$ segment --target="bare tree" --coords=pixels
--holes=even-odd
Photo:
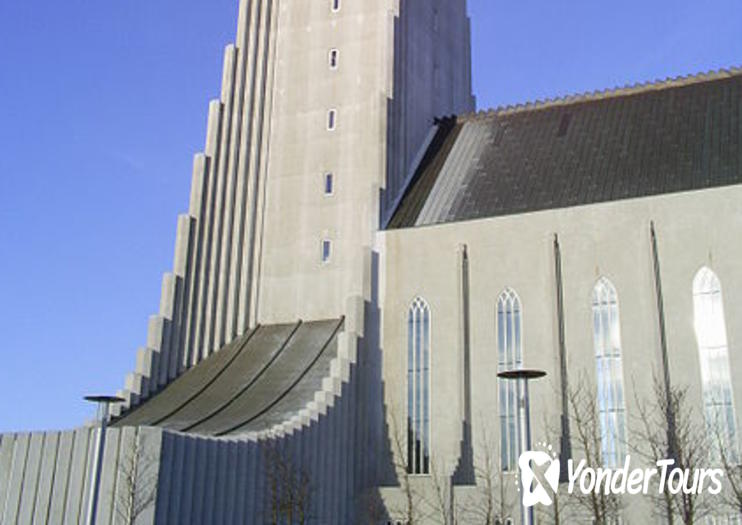
[[[425,501],[429,509],[428,518],[444,525],[454,525],[456,522],[455,506],[453,500],[453,490],[451,477],[443,474],[440,466],[433,456],[430,461],[431,470],[430,477],[432,488],[432,498]]]
[[[488,431],[488,427],[485,418],[481,418],[481,434],[477,444],[474,460],[474,470],[477,487],[476,494],[465,502],[463,515],[470,521],[487,525],[493,525],[505,523],[507,519],[515,520],[518,507],[517,498],[513,498],[513,492],[506,489],[506,475],[501,465],[499,457],[499,447]]]
[[[539,523],[555,525],[560,525],[563,523],[570,523],[570,500],[568,495],[561,495],[559,489],[550,494],[553,504],[547,507],[539,506],[538,510],[539,518]],[[550,443],[557,443],[561,435],[561,419],[557,422],[550,422],[545,415],[543,426],[545,430],[545,442]],[[560,458],[560,461],[567,461],[568,458]]]
[[[422,521],[422,517],[420,508],[421,504],[421,498],[413,486],[408,466],[407,447],[408,432],[400,428],[397,418],[395,410],[390,410],[390,416],[392,425],[391,432],[392,457],[397,476],[404,498],[404,507],[392,509],[394,515],[402,517],[406,525],[416,525]]]
[[[586,463],[586,467],[596,469],[604,467],[604,460],[602,450],[602,437],[603,433],[598,413],[598,408],[596,403],[595,388],[583,375],[574,387],[570,388],[568,395],[571,412],[572,427],[576,452],[580,452]],[[601,490],[594,490],[587,494],[576,491],[572,496],[573,502],[591,515],[593,523],[599,525],[607,525],[619,522],[622,506],[620,497],[606,493]]]
[[[154,504],[156,496],[158,459],[147,451],[140,430],[137,426],[133,440],[130,446],[125,446],[120,459],[118,468],[119,478],[114,505],[118,523],[133,525],[142,514]]]
[[[727,489],[722,492],[722,497],[724,502],[731,512],[742,517],[742,465],[739,458],[739,449],[734,436],[730,436],[728,431],[725,430],[721,422],[716,422],[713,426],[712,431],[714,438],[715,451],[717,452],[718,465],[723,469]]]
[[[268,440],[263,443],[263,453],[266,477],[270,491],[270,499],[271,503],[269,521],[274,525],[285,523],[304,525],[310,523],[311,516],[312,496],[314,491],[310,474],[305,468],[298,467],[292,459],[280,449],[279,442]]]
[[[730,507],[734,513],[742,516],[742,466],[737,461],[733,461],[728,453],[722,453],[722,467],[725,474],[725,478],[727,482],[728,490],[723,492],[724,496],[724,500],[728,507]]]
[[[653,396],[649,402],[639,399],[634,388],[638,410],[638,432],[634,441],[642,446],[635,447],[636,452],[652,463],[670,458],[675,461],[674,468],[691,470],[708,467],[710,445],[713,445],[703,419],[694,412],[692,404],[688,400],[688,389],[675,386],[667,386],[655,376],[653,383]],[[709,512],[709,503],[704,494],[681,490],[677,495],[666,490],[659,494],[657,490],[652,497],[659,514],[671,525],[677,522],[689,525],[700,522]]]

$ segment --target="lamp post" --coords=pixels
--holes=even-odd
[[[98,433],[98,438],[95,451],[92,476],[86,525],[94,525],[98,501],[100,480],[103,462],[103,454],[105,443],[105,437],[107,425],[110,414],[110,405],[124,401],[124,399],[114,396],[86,396],[84,399],[89,402],[96,403],[97,407],[97,421],[100,427]]]
[[[532,369],[516,369],[497,373],[498,378],[506,380],[515,380],[519,386],[523,383],[523,398],[525,426],[525,444],[526,450],[530,450],[532,446],[530,422],[530,412],[529,381],[542,378],[547,375],[545,371]],[[528,525],[533,525],[533,507],[527,509],[521,504],[522,521]]]

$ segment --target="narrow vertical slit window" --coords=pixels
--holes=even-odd
[[[335,109],[331,109],[328,113],[327,122],[327,129],[331,131],[336,129],[337,119],[337,112]]]
[[[331,70],[335,70],[338,68],[339,64],[339,53],[338,49],[331,49],[329,52],[328,58],[329,66]]]
[[[508,288],[498,297],[496,312],[498,358],[498,372],[523,369],[522,346],[521,302],[514,290]],[[519,382],[502,379],[498,379],[498,389],[500,424],[501,466],[504,471],[511,471],[517,469],[517,462],[522,450],[523,415],[521,413],[521,400]]]
[[[619,309],[616,289],[608,279],[602,277],[594,287],[592,301],[594,350],[596,359],[597,401],[601,432],[601,450],[603,465],[608,468],[616,468],[623,465],[627,452],[626,425]]]
[[[321,259],[322,263],[329,263],[331,259],[332,255],[332,242],[328,239],[324,239],[321,244]]]
[[[407,364],[407,471],[411,474],[430,474],[430,468],[430,310],[423,298],[416,298],[409,307],[408,317]]]
[[[337,12],[340,10],[341,6],[341,0],[331,0],[331,8],[332,12]]]
[[[704,267],[697,274],[693,283],[694,325],[698,347],[703,394],[705,419],[713,440],[712,453],[716,461],[720,461],[722,453],[726,454],[726,460],[736,465],[738,461],[736,426],[728,351],[728,345],[721,282],[717,276],[711,269]]]
[[[327,172],[324,176],[324,193],[326,196],[330,196],[334,194],[334,178],[333,173]]]

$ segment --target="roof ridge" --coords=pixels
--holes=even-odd
[[[742,76],[742,65],[693,74],[683,75],[653,81],[639,82],[619,87],[590,91],[558,97],[496,107],[463,114],[457,117],[461,120],[475,120],[494,116],[514,114],[562,106],[574,105],[580,103],[635,95],[652,91],[657,91],[739,76]]]

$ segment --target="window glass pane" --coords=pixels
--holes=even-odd
[[[423,300],[418,298],[411,305],[408,314],[408,383],[407,387],[408,403],[408,472],[415,474],[429,474],[430,438],[430,314],[428,306]]]
[[[603,462],[605,467],[618,467],[623,461],[626,453],[625,412],[621,355],[620,322],[617,294],[614,286],[606,278],[600,278],[593,291],[593,336],[596,365],[597,403],[600,416]]]
[[[514,291],[507,288],[498,298],[496,310],[496,319],[498,370],[504,371],[522,368],[522,325],[520,301]],[[522,425],[517,384],[512,381],[498,379],[498,389],[499,399],[498,406],[500,413],[501,462],[503,470],[512,470],[517,467],[517,459],[520,453],[520,446],[519,431]]]
[[[733,405],[733,396],[729,363],[728,348],[721,283],[715,273],[705,266],[696,274],[693,284],[694,325],[698,347],[700,363],[700,371],[704,396],[706,422],[712,432],[721,435],[724,441],[713,448],[714,459],[719,460],[720,447],[730,451],[733,457],[737,455],[736,432],[736,424]]]

